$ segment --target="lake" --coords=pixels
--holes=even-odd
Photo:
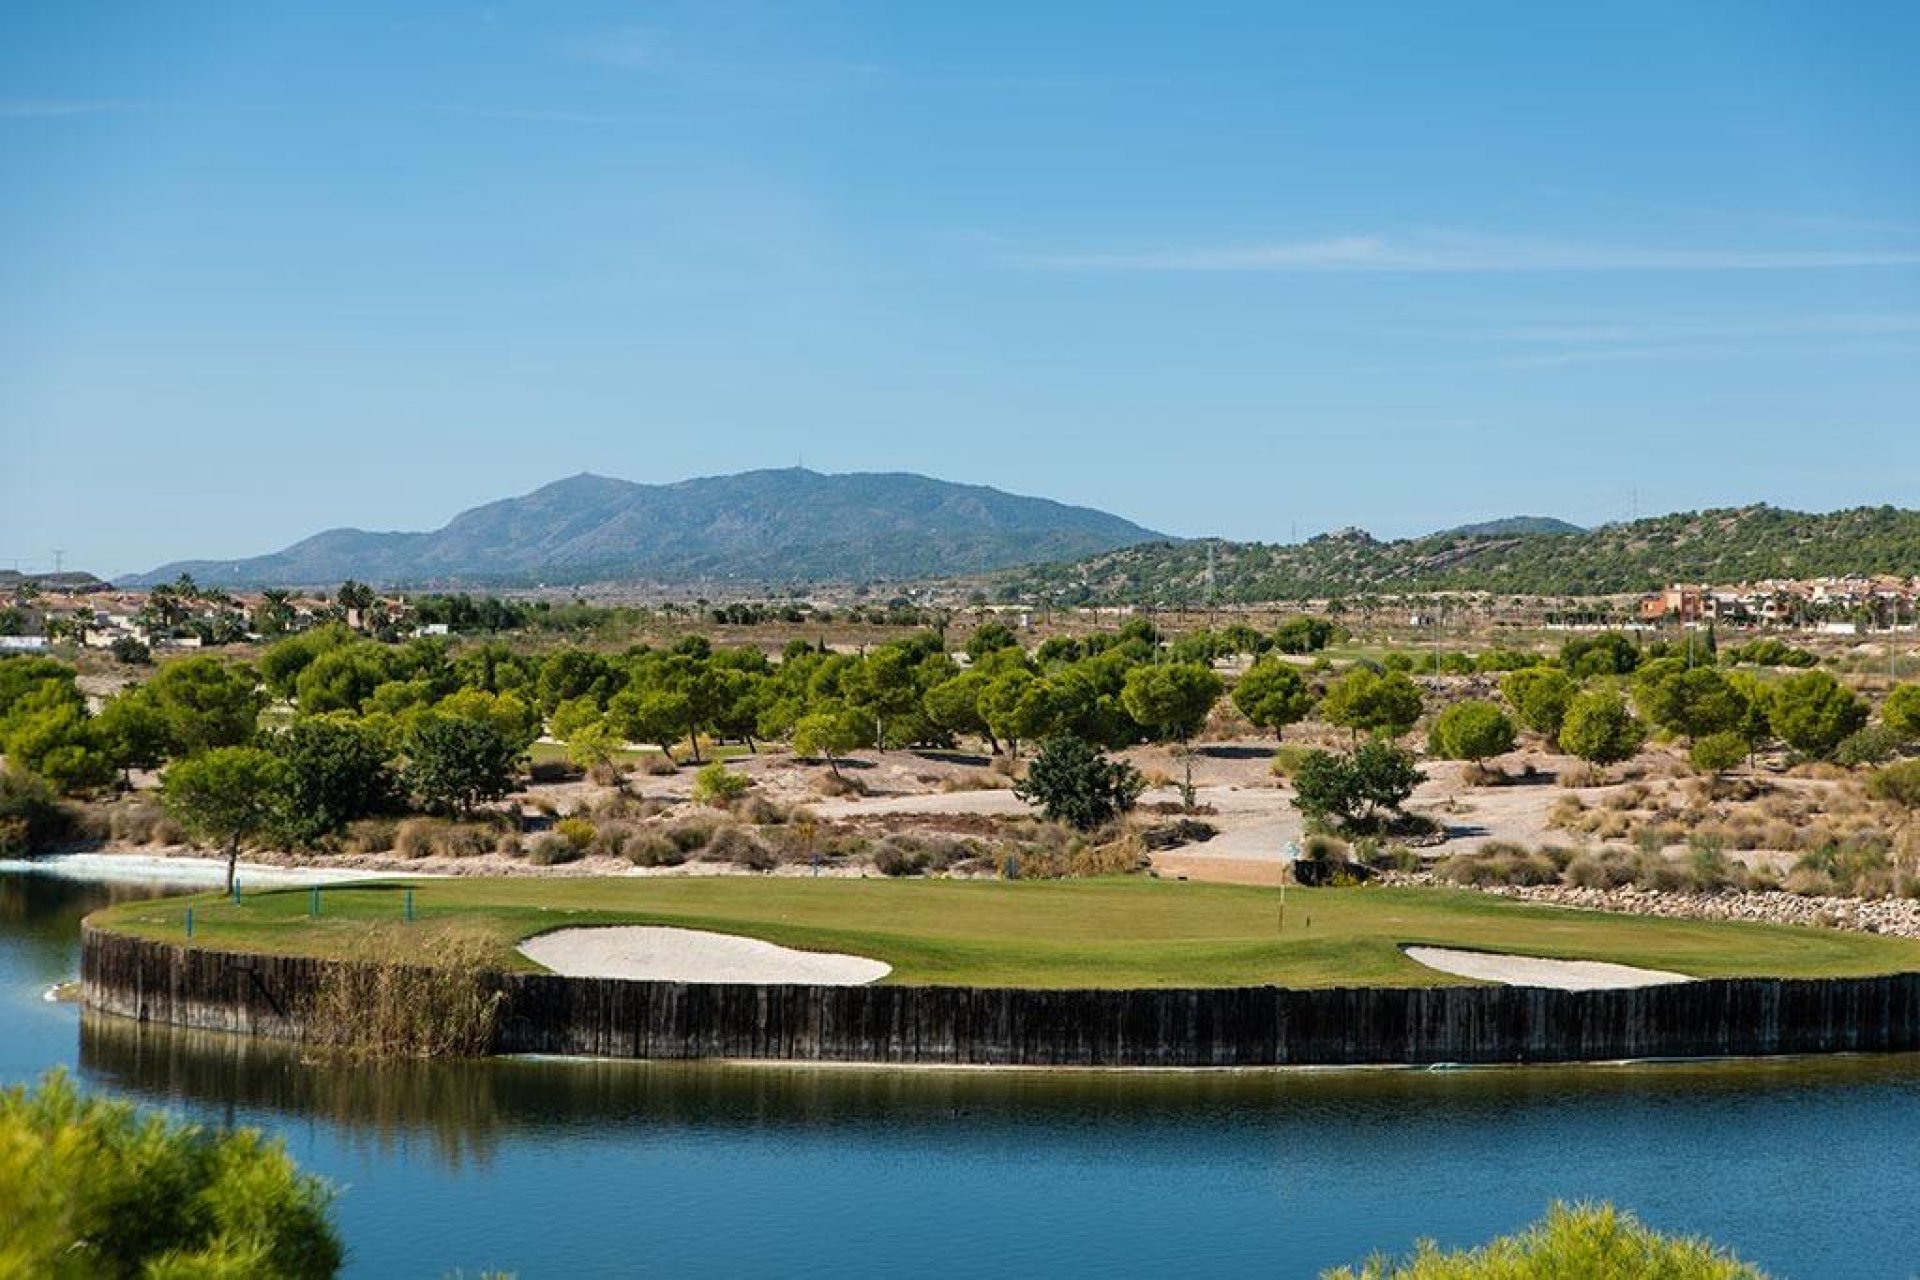
[[[1920,1266],[1920,1056],[1735,1063],[1448,1071],[1302,1071],[1217,1074],[914,1070],[516,1060],[367,1067],[309,1065],[283,1045],[141,1027],[44,1000],[46,989],[77,974],[78,920],[124,895],[159,891],[0,872],[0,1081],[19,1084],[63,1065],[89,1086],[213,1122],[256,1125],[282,1136],[299,1163],[336,1183],[351,1276],[440,1276],[499,1268],[522,1276],[1163,1274],[1302,1276],[1428,1235],[1450,1245],[1473,1243],[1536,1219],[1551,1199],[1610,1199],[1662,1229],[1710,1234],[1780,1276],[1913,1277]]]

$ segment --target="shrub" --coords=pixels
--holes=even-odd
[[[678,772],[678,764],[670,754],[665,752],[649,752],[642,756],[639,762],[639,769],[644,775],[654,777],[672,776]]]
[[[926,852],[900,836],[889,836],[876,844],[872,850],[871,857],[874,868],[881,874],[892,877],[899,877],[920,874],[927,869],[929,861]]]
[[[1302,858],[1315,861],[1344,861],[1348,858],[1350,850],[1346,842],[1336,837],[1323,833],[1314,833],[1307,836],[1302,845]]]
[[[564,759],[533,760],[528,766],[528,775],[530,782],[538,784],[552,784],[573,781],[584,776],[582,768],[572,762]]]
[[[0,1273],[24,1276],[273,1276],[296,1280],[319,1280],[337,1273],[344,1249],[330,1221],[331,1190],[317,1178],[299,1172],[282,1145],[250,1129],[209,1129],[137,1110],[128,1103],[85,1098],[58,1072],[31,1091],[15,1087],[0,1096],[0,1206],[6,1206],[6,1227],[0,1234]]]
[[[1274,776],[1291,779],[1297,775],[1300,768],[1311,752],[1308,748],[1294,743],[1280,746],[1273,754],[1269,770]]]
[[[1738,732],[1726,731],[1703,736],[1693,743],[1689,751],[1689,761],[1694,769],[1707,773],[1720,773],[1738,766],[1745,758],[1749,750],[1747,740]]]
[[[1765,1280],[1763,1273],[1702,1238],[1663,1236],[1610,1205],[1568,1206],[1555,1202],[1544,1220],[1517,1234],[1496,1239],[1474,1250],[1443,1253],[1438,1245],[1424,1240],[1412,1256],[1397,1260],[1378,1255],[1356,1268],[1343,1268],[1325,1273],[1322,1280],[1516,1280],[1526,1277],[1670,1277],[1691,1280]]]
[[[1141,775],[1130,764],[1112,759],[1082,738],[1062,734],[1048,739],[1029,767],[1027,775],[1012,790],[1022,801],[1039,806],[1046,818],[1085,831],[1099,827],[1131,809],[1145,785]]]
[[[1295,779],[1295,804],[1309,820],[1333,823],[1354,830],[1366,830],[1376,825],[1383,812],[1397,812],[1424,776],[1417,768],[1410,754],[1388,742],[1375,739],[1360,745],[1348,756],[1321,751],[1309,752]]]
[[[407,858],[439,857],[452,858],[479,856],[492,850],[495,844],[494,829],[483,824],[461,823],[422,818],[400,822],[394,836],[393,849],[399,856]]]
[[[566,841],[577,851],[584,851],[592,845],[595,839],[596,831],[595,825],[588,817],[572,816],[560,820],[555,825],[554,832]]]
[[[712,840],[719,825],[714,819],[700,817],[688,817],[665,828],[666,837],[683,853],[691,854],[703,848]]]
[[[1453,855],[1439,865],[1437,875],[1452,883],[1476,886],[1497,885],[1537,885],[1558,883],[1561,871],[1551,856],[1502,842],[1489,842],[1476,851]]]
[[[397,821],[391,819],[369,818],[349,823],[342,837],[342,846],[348,853],[382,853],[394,849],[399,825]]]
[[[729,824],[718,827],[701,852],[701,857],[708,861],[730,862],[757,871],[770,871],[777,865],[777,860],[765,844],[746,828]]]
[[[814,787],[821,795],[831,798],[853,795],[864,796],[869,792],[863,780],[856,776],[824,769],[814,779]]]
[[[1870,777],[1867,784],[1867,793],[1875,799],[1909,809],[1920,809],[1920,760],[1911,760],[1887,766],[1879,770]]]
[[[638,829],[622,841],[621,852],[634,865],[652,867],[680,865],[686,861],[687,853],[663,830],[657,827]]]
[[[697,772],[690,796],[695,802],[725,809],[734,801],[745,795],[750,785],[750,780],[742,774],[730,771],[723,762],[715,761],[704,766]]]
[[[114,806],[108,814],[108,838],[118,844],[145,845],[155,843],[156,833],[167,820],[164,810],[158,806],[145,801],[134,801]]]
[[[1870,725],[1848,736],[1834,749],[1833,758],[1835,763],[1848,767],[1882,764],[1897,755],[1906,741],[1904,735],[1884,725]]]
[[[755,825],[779,825],[789,820],[790,812],[766,797],[756,794],[749,794],[731,805],[732,812],[738,820]]]
[[[73,828],[73,811],[62,805],[50,782],[34,773],[7,766],[0,769],[0,854],[30,854],[66,839]]]
[[[537,866],[547,866],[571,863],[583,857],[582,848],[564,835],[556,831],[543,834],[534,839],[527,851],[527,862]]]

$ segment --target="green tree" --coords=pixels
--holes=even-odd
[[[1201,663],[1168,662],[1138,665],[1127,671],[1119,699],[1127,714],[1158,741],[1178,741],[1184,768],[1184,779],[1181,785],[1182,804],[1190,813],[1197,805],[1192,776],[1191,739],[1200,732],[1225,687],[1220,675]]]
[[[1882,723],[1905,741],[1912,742],[1920,739],[1920,683],[1910,683],[1897,686],[1888,695],[1881,709]]]
[[[1628,637],[1616,632],[1605,632],[1597,634],[1572,637],[1563,644],[1560,657],[1560,665],[1574,680],[1584,680],[1595,676],[1630,675],[1639,665],[1641,656],[1633,641]]]
[[[1091,743],[1070,734],[1047,738],[1014,791],[1021,800],[1039,806],[1047,820],[1065,823],[1081,830],[1093,830],[1132,809],[1146,783],[1132,765],[1108,757]]]
[[[1748,740],[1739,731],[1729,730],[1709,734],[1695,739],[1689,750],[1689,761],[1695,769],[1705,773],[1721,774],[1738,765],[1749,754]]]
[[[987,725],[990,741],[996,739],[1006,743],[1011,754],[1017,757],[1022,736],[1021,705],[1028,687],[1036,680],[1032,673],[1022,668],[1015,668],[993,677],[980,692],[978,706],[982,718]]]
[[[1295,667],[1282,660],[1270,659],[1254,663],[1236,684],[1232,696],[1235,705],[1252,724],[1259,728],[1270,730],[1276,738],[1282,738],[1285,726],[1304,720],[1313,710],[1314,698],[1311,687]]]
[[[824,758],[835,777],[840,776],[838,760],[853,750],[860,743],[860,733],[853,712],[843,709],[815,711],[799,718],[792,731],[791,746],[796,756],[817,759]]]
[[[991,619],[978,627],[969,635],[965,650],[971,660],[977,662],[993,652],[1009,648],[1020,648],[1020,642],[1014,632],[1003,623]]]
[[[1225,687],[1220,676],[1203,664],[1173,662],[1135,666],[1127,672],[1120,697],[1125,710],[1143,729],[1160,741],[1187,743],[1200,732]]]
[[[1669,660],[1644,666],[1634,681],[1634,696],[1642,717],[1673,734],[1692,740],[1739,730],[1746,720],[1748,709],[1747,699],[1729,677],[1714,667],[1668,667]]]
[[[249,1129],[210,1129],[135,1109],[129,1103],[85,1098],[58,1072],[31,1091],[15,1087],[0,1094],[0,1275],[27,1277],[272,1277],[278,1280],[320,1280],[335,1275],[343,1259],[343,1246],[330,1221],[331,1189],[297,1169],[282,1146]]]
[[[976,669],[970,669],[928,688],[923,698],[923,705],[929,719],[941,729],[956,736],[977,735],[986,739],[992,754],[999,754],[999,743],[980,708],[981,696],[989,682],[988,674]]]
[[[1345,755],[1316,750],[1308,752],[1294,773],[1295,804],[1308,819],[1358,831],[1373,829],[1384,813],[1398,811],[1424,777],[1410,754],[1388,741],[1370,738]]]
[[[162,800],[169,814],[195,839],[221,848],[226,856],[226,889],[232,891],[241,844],[258,839],[277,829],[283,820],[289,774],[285,762],[272,752],[256,747],[227,746],[214,748],[171,764],[162,777]]]
[[[170,755],[180,757],[212,748],[241,745],[253,739],[265,700],[251,670],[242,664],[230,664],[210,655],[192,657],[166,664],[140,688],[167,723]]]
[[[40,690],[43,685],[53,685],[64,691],[67,700],[84,703],[76,688],[76,670],[71,666],[53,659],[30,655],[0,656],[0,723],[4,721],[17,703]]]
[[[378,690],[402,676],[400,665],[389,648],[376,642],[363,641],[325,649],[301,670],[295,682],[296,699],[302,713],[313,715],[342,711],[357,713],[363,710]]]
[[[1356,738],[1363,733],[1375,733],[1396,738],[1411,729],[1423,711],[1423,699],[1419,689],[1404,671],[1378,672],[1366,666],[1355,666],[1330,686],[1320,704],[1320,716],[1329,723],[1348,728]]]
[[[288,766],[280,833],[291,841],[309,842],[344,827],[350,822],[384,810],[395,800],[395,780],[380,742],[370,731],[354,723],[303,717],[272,737],[270,747]]]
[[[1501,691],[1523,726],[1539,734],[1551,744],[1557,744],[1558,736],[1568,708],[1578,692],[1578,685],[1560,669],[1544,666],[1530,666],[1509,671],[1500,682]]]
[[[1635,719],[1618,693],[1608,689],[1596,689],[1579,693],[1569,706],[1559,734],[1559,741],[1562,749],[1593,765],[1605,765],[1629,759],[1639,750],[1645,738],[1644,727]]]
[[[1477,763],[1512,750],[1515,740],[1514,725],[1496,703],[1482,700],[1468,700],[1448,706],[1434,720],[1429,731],[1429,749],[1436,756],[1446,759],[1471,761]]]
[[[423,718],[405,738],[401,779],[409,791],[430,811],[468,817],[481,805],[504,796],[513,786],[521,751],[490,722],[432,714]]]
[[[1319,652],[1331,644],[1337,633],[1336,624],[1324,618],[1302,615],[1284,620],[1276,629],[1273,636],[1274,647],[1283,653],[1297,655]]]
[[[1839,743],[1865,724],[1869,711],[1865,703],[1827,672],[1815,670],[1797,674],[1780,681],[1774,688],[1769,707],[1769,716],[1774,732],[1792,748],[1810,755],[1823,757],[1832,753]]]

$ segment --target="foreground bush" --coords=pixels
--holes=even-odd
[[[26,771],[8,765],[0,767],[0,857],[35,852],[55,846],[70,834],[74,816],[59,801],[50,783]]]
[[[1343,1268],[1323,1273],[1323,1280],[1571,1280],[1575,1277],[1605,1277],[1609,1280],[1764,1280],[1764,1274],[1706,1240],[1664,1236],[1609,1205],[1570,1207],[1556,1203],[1540,1223],[1472,1250],[1445,1253],[1430,1241],[1422,1241],[1413,1255],[1399,1260],[1376,1256],[1357,1269]]]
[[[130,1104],[84,1098],[57,1072],[35,1089],[0,1091],[0,1275],[46,1277],[330,1277],[340,1266],[343,1248],[329,1221],[330,1190],[319,1179],[300,1173],[281,1145],[252,1130],[216,1132],[138,1111]]]

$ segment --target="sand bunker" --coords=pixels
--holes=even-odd
[[[1635,988],[1692,981],[1687,975],[1595,961],[1572,961],[1423,946],[1407,946],[1402,949],[1410,959],[1447,974],[1508,985],[1580,990]]]
[[[887,963],[857,956],[801,951],[747,937],[667,927],[612,926],[564,929],[540,935],[520,944],[520,952],[559,975],[582,977],[600,977],[687,983],[861,985],[883,978],[892,970]]]

